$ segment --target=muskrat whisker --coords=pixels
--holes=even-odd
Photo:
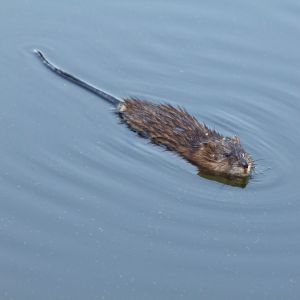
[[[256,170],[258,169],[254,170],[254,173],[260,175],[265,173],[266,172],[271,170],[273,168],[269,167],[267,167],[261,170]]]
[[[257,161],[265,161],[265,159],[263,158],[259,159],[255,159],[255,163]]]

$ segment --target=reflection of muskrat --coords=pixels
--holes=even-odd
[[[166,146],[166,148],[177,153],[188,161],[197,166],[203,171],[222,176],[229,176],[248,177],[253,167],[253,163],[250,155],[246,153],[237,136],[231,137],[225,137],[213,130],[211,130],[204,124],[199,123],[194,117],[190,115],[182,108],[175,108],[168,104],[155,104],[147,101],[136,99],[128,99],[120,100],[100,90],[54,66],[48,61],[40,51],[35,50],[36,53],[46,66],[59,75],[83,87],[116,106],[117,112],[123,121],[133,130],[142,136],[149,138],[153,143]]]

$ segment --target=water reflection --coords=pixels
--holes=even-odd
[[[247,185],[251,176],[245,177],[230,177],[218,176],[210,173],[206,171],[201,171],[201,169],[198,173],[198,175],[206,179],[212,180],[217,182],[220,183],[236,187],[245,188]]]
[[[0,278],[1,299],[220,299],[299,299],[300,289],[298,284],[300,263],[299,221],[300,201],[297,172],[300,166],[299,69],[300,59],[298,34],[300,25],[298,1],[250,1],[189,1],[136,1],[76,1],[76,5],[69,5],[68,1],[2,1],[0,13],[2,91],[0,121],[1,146],[0,151],[1,183],[0,231],[1,235]],[[253,157],[262,159],[251,178],[224,178],[201,172],[196,176],[195,168],[173,154],[167,154],[137,137],[124,126],[119,125],[109,106],[95,97],[47,72],[31,54],[33,48],[40,48],[59,65],[117,96],[134,96],[160,103],[166,100],[175,106],[182,105],[198,119],[227,136],[238,134]]]

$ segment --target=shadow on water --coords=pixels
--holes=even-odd
[[[245,177],[229,177],[219,176],[212,174],[211,174],[206,171],[199,171],[198,174],[200,176],[203,178],[210,180],[216,181],[216,182],[228,185],[235,187],[244,188],[246,187],[249,181],[249,176],[244,178]]]

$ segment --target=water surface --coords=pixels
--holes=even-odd
[[[0,299],[300,299],[300,243],[299,239],[300,219],[299,184],[300,148],[300,72],[300,5],[297,0],[277,1],[146,1],[61,1],[13,0],[2,4],[0,15],[1,52],[0,173]],[[196,168],[173,154],[151,145],[120,124],[109,104],[49,72],[32,53],[33,48],[41,49],[49,59],[69,71],[119,97],[134,96],[153,101],[183,106],[200,120],[227,136],[237,134],[257,163],[256,173],[244,190],[199,177]]]

